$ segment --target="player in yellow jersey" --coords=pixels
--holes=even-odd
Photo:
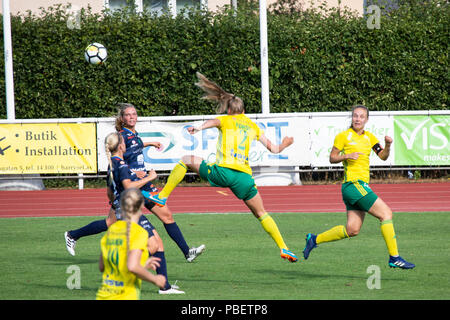
[[[306,245],[303,252],[304,258],[308,259],[310,252],[319,244],[339,240],[358,235],[364,220],[366,212],[379,219],[381,223],[381,233],[386,243],[389,254],[389,266],[394,268],[411,269],[416,266],[406,261],[399,256],[393,222],[393,213],[386,203],[373,192],[369,186],[370,174],[369,157],[372,150],[383,160],[387,160],[390,153],[390,147],[393,141],[391,137],[385,135],[385,148],[381,147],[377,138],[371,133],[364,129],[369,117],[369,111],[365,106],[357,105],[352,108],[352,124],[350,128],[338,134],[335,138],[330,155],[330,163],[337,163],[342,162],[344,167],[344,177],[342,187],[342,196],[347,209],[347,226],[339,225],[317,235],[310,233],[306,235]]]
[[[148,233],[144,228],[139,225],[139,220],[142,214],[142,209],[144,202],[144,198],[139,189],[135,188],[125,189],[121,195],[121,207],[125,220],[118,221],[111,225],[106,233],[101,240],[101,255],[99,263],[100,270],[103,274],[102,280],[102,284],[97,293],[97,299],[104,300],[133,300],[140,299],[140,294],[142,279],[152,283],[161,288],[164,288],[166,280],[164,276],[151,273],[148,269],[156,270],[159,265],[159,258],[149,257],[147,246],[148,240]]]
[[[282,151],[293,143],[293,137],[284,137],[280,145],[274,145],[265,136],[262,130],[250,119],[244,113],[244,103],[239,97],[227,92],[201,74],[197,73],[199,82],[195,84],[205,92],[204,98],[219,103],[218,113],[228,112],[227,114],[207,121],[197,128],[189,127],[187,132],[194,134],[205,129],[215,127],[219,130],[216,155],[216,162],[211,164],[207,163],[202,158],[190,155],[182,157],[178,164],[173,169],[162,191],[157,195],[145,195],[158,205],[164,206],[168,197],[173,190],[184,177],[188,169],[194,171],[213,186],[230,188],[236,197],[244,201],[247,206],[261,223],[263,228],[272,238],[280,249],[281,257],[295,263],[299,259],[287,247],[274,220],[265,210],[262,199],[255,185],[248,159],[250,146],[253,140],[259,140],[270,152],[277,153]]]

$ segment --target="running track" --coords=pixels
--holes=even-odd
[[[87,189],[83,190],[53,190],[31,191],[0,191],[0,218],[25,217],[85,216],[106,216],[109,210],[109,206],[106,199],[106,189]],[[341,199],[340,185],[306,185],[302,186],[270,187],[257,187],[264,201],[265,208],[269,212],[345,212],[345,207]],[[410,184],[372,184],[371,188],[389,205],[394,212],[450,211],[450,183],[412,183]],[[246,206],[227,189],[207,187],[178,187],[173,192],[168,202],[169,207],[173,213],[200,213],[217,212],[221,213],[242,212],[249,212]]]

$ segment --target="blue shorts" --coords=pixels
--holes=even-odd
[[[149,234],[149,238],[153,236],[154,236],[153,230],[155,229],[153,225],[151,223],[145,216],[146,215],[141,215],[140,219],[139,220],[139,225],[143,227],[148,233]]]
[[[154,236],[153,230],[155,229],[154,227],[145,215],[141,215],[140,219],[139,220],[139,225],[145,229],[148,232],[149,238],[153,236]],[[123,220],[122,212],[120,207],[116,207],[115,209],[115,213],[117,220]]]
[[[150,201],[146,198],[145,199],[144,205],[150,212],[151,210],[155,205],[156,204]]]

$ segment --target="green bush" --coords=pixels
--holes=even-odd
[[[247,113],[261,113],[259,26],[259,17],[254,5],[248,3],[235,14],[227,8],[218,13],[205,12],[200,10],[187,10],[173,19],[167,15],[157,16],[149,13],[135,14],[128,9],[112,13],[93,14],[90,9],[81,11],[80,29],[70,29],[67,25],[68,15],[64,7],[60,5],[42,11],[39,16],[28,13],[10,18],[12,24],[16,113],[17,119],[38,118],[101,117],[114,115],[116,102],[130,102],[138,106],[140,116],[215,114],[214,106],[200,99],[201,92],[194,86],[196,71],[200,71],[226,89],[244,98]],[[357,103],[365,104],[372,110],[414,110],[447,109],[449,88],[448,41],[449,8],[445,0],[430,0],[421,5],[412,5],[407,1],[400,8],[382,16],[379,29],[369,29],[365,18],[344,10],[322,9],[303,11],[288,6],[289,10],[268,12],[269,67],[271,112],[342,111]],[[108,48],[108,60],[104,65],[96,66],[90,65],[84,60],[83,51],[90,42],[100,42]],[[0,100],[6,102],[4,77],[0,78]],[[6,106],[0,109],[0,118],[6,118]],[[4,70],[4,59],[0,59],[0,70]],[[3,53],[3,40],[0,47]]]

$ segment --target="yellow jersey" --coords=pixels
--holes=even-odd
[[[356,152],[361,152],[357,160],[349,159],[343,161],[344,171],[344,177],[343,182],[359,180],[369,183],[370,177],[370,166],[369,157],[373,146],[380,141],[371,133],[365,130],[363,134],[359,135],[351,128],[340,133],[335,137],[334,146],[345,154],[350,154]]]
[[[259,139],[263,132],[253,121],[243,114],[239,114],[237,115],[231,115],[219,116],[220,123],[216,154],[216,163],[218,166],[230,168],[239,171],[247,173],[251,175],[252,171],[249,165],[249,152],[252,141]]]
[[[101,250],[103,258],[104,269],[102,280],[102,284],[97,293],[96,299],[100,300],[139,300],[142,280],[128,270],[127,265],[127,225],[126,221],[117,221],[109,227],[108,232],[101,238]],[[131,223],[130,227],[129,242],[129,250],[142,250],[141,261],[141,265],[144,265],[149,256],[147,247],[148,239],[148,235],[147,231],[136,223]]]

